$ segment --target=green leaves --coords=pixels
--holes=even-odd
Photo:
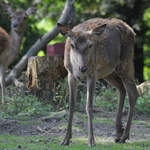
[[[136,110],[137,113],[141,114],[145,114],[146,115],[150,114],[150,95],[149,94],[145,92],[142,96],[137,99]]]

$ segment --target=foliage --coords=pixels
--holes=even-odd
[[[114,88],[110,86],[106,87],[103,84],[101,85],[97,84],[96,85],[96,90],[94,98],[93,105],[94,107],[99,109],[102,111],[113,112],[117,110],[119,99],[118,100],[119,94],[119,92]],[[68,102],[69,96],[69,92],[67,78],[64,78],[66,79],[57,82],[57,87],[56,85],[53,101],[53,107],[57,109],[57,110],[61,110],[69,107],[69,100]],[[150,112],[150,96],[146,91],[142,96],[138,98],[136,106],[136,112],[139,114],[143,114],[148,115]],[[79,84],[78,86],[76,104],[76,110],[79,111],[85,111],[86,99],[86,84]],[[129,106],[128,103],[128,98],[126,95],[124,109],[123,111],[128,111]]]
[[[18,93],[12,95],[12,93],[17,92],[13,90],[15,89],[8,89],[12,92],[6,95],[11,98],[6,98],[8,99],[8,103],[3,106],[2,109],[3,110],[0,114],[0,115],[4,117],[15,116],[23,115],[32,116],[45,115],[51,111],[57,110],[62,110],[68,108],[69,108],[69,92],[67,78],[63,79],[57,82],[54,90],[53,97],[50,102],[45,104],[44,101],[39,101],[37,97],[28,94],[20,94],[20,92],[18,89]],[[117,111],[118,103],[118,96],[119,94],[117,90],[111,87],[105,87],[103,84],[101,88],[97,87],[101,85],[97,85],[93,103],[94,108],[96,108],[102,111],[113,112]],[[143,114],[148,115],[150,112],[150,96],[149,94],[145,92],[142,96],[138,98],[136,106],[136,112],[139,114]],[[85,84],[78,86],[77,96],[76,105],[76,110],[79,111],[85,111],[86,99],[86,89]],[[126,97],[125,101],[124,110],[122,111],[128,111],[128,97]]]
[[[106,87],[102,84],[103,85],[96,84],[96,90],[94,98],[93,105],[95,108],[99,108],[101,111],[105,111],[112,112],[116,111],[118,106],[118,102],[119,92],[114,88],[110,86],[111,87]],[[56,85],[53,101],[53,107],[57,109],[58,110],[64,109],[69,107],[69,100],[68,102],[69,96],[69,92],[67,78],[64,78],[66,79],[57,82],[57,87]],[[139,114],[143,114],[148,115],[150,112],[150,96],[146,91],[142,96],[138,98],[136,106],[136,112]],[[85,111],[86,99],[86,84],[79,84],[78,86],[76,104],[76,110],[79,111]],[[128,98],[126,95],[124,109],[123,111],[128,111],[129,106],[128,103]]]
[[[10,98],[8,103],[0,107],[2,107],[1,109],[3,110],[0,114],[1,117],[8,117],[23,116],[21,117],[26,116],[35,116],[44,115],[48,113],[48,112],[52,110],[52,106],[50,105],[43,106],[43,104],[39,102],[37,98],[32,96],[33,95],[29,95],[24,97],[18,96],[13,96]]]
[[[118,97],[116,92],[115,89],[110,89],[106,90],[108,89],[103,89],[98,92],[100,93],[96,95],[95,102],[95,106],[101,108],[102,110],[109,111],[113,111],[117,109]]]
[[[117,110],[118,102],[118,94],[120,94],[113,89],[111,88],[107,89],[104,89],[100,91],[98,95],[97,94],[94,102],[95,106],[98,107],[104,111],[106,111],[113,112]],[[137,101],[135,109],[136,113],[140,114],[141,115],[146,114],[144,115],[148,115],[150,112],[150,96],[146,91],[144,94],[137,99]],[[128,97],[126,95],[124,109],[123,111],[128,111],[129,107],[128,101]]]
[[[69,104],[68,106],[69,101],[68,103],[69,96],[69,92],[67,78],[60,80],[57,82],[56,81],[56,86],[54,90],[53,101],[52,99],[53,107],[57,109],[57,110],[60,109],[68,108]]]
[[[136,111],[140,114],[146,114],[146,115],[150,114],[150,96],[147,92],[143,92],[145,93],[140,97],[138,98],[136,106]]]

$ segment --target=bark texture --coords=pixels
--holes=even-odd
[[[30,91],[41,99],[50,100],[53,96],[54,91],[55,93],[55,89],[56,81],[57,81],[63,78],[67,75],[67,72],[64,67],[63,62],[63,56],[46,56],[40,57],[36,56],[34,57],[30,57],[29,61],[28,62],[27,71],[26,76],[27,74],[27,86]]]

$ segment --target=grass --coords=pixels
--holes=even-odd
[[[104,118],[99,118],[95,117],[93,120],[93,123],[104,123],[110,125],[114,125],[114,121],[112,119]]]
[[[114,121],[112,119],[104,118],[100,117],[102,118],[96,117],[94,117],[93,119],[93,123],[105,123],[109,125],[114,125]],[[76,112],[75,115],[76,116],[82,121],[86,122],[87,123],[88,122],[88,118],[86,113],[81,115],[81,113]]]
[[[18,124],[27,125],[38,125],[36,124],[40,125],[42,123],[39,121],[35,121],[37,122],[33,121],[35,122],[31,121],[19,121]]]
[[[0,150],[5,150],[3,149],[12,150],[16,150],[20,148],[20,149],[25,150],[150,150],[150,141],[144,141],[131,143],[123,144],[118,144],[111,142],[107,142],[103,141],[103,142],[98,141],[96,145],[97,146],[91,147],[93,148],[88,147],[87,143],[87,138],[74,138],[72,142],[73,143],[68,146],[61,146],[59,142],[63,139],[59,138],[53,139],[52,137],[40,136],[24,136],[6,135],[0,135]]]
[[[150,122],[145,121],[141,120],[134,120],[133,119],[132,124],[138,124],[143,125],[149,127],[150,127]]]

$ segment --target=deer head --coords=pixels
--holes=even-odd
[[[11,18],[11,30],[15,31],[16,32],[21,32],[24,28],[24,26],[26,18],[28,18],[28,16],[35,14],[37,7],[38,6],[34,5],[29,8],[25,11],[19,10],[21,11],[14,11],[8,4],[4,3],[3,2],[2,6],[5,12],[7,12],[7,14],[9,14]]]
[[[66,36],[70,38],[71,42],[70,43],[70,53],[72,54],[73,58],[70,58],[73,65],[76,62],[78,62],[78,68],[81,73],[85,73],[88,69],[90,63],[90,66],[92,63],[90,62],[94,62],[96,57],[95,58],[96,53],[95,52],[97,44],[96,45],[97,40],[102,33],[104,32],[106,25],[106,24],[101,25],[97,27],[91,31],[81,32],[77,32],[74,30],[69,29],[66,25],[57,24],[57,25],[59,28],[61,33]]]

